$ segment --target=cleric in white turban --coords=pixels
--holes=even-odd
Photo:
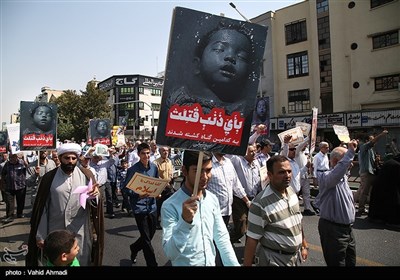
[[[77,156],[80,156],[81,152],[81,147],[79,144],[75,143],[64,143],[64,144],[57,148],[57,153],[59,156],[65,153],[71,152],[77,154]]]
[[[81,266],[88,266],[90,265],[101,266],[103,253],[104,239],[103,203],[99,190],[99,184],[97,183],[93,174],[89,169],[81,168],[78,165],[78,158],[81,153],[81,145],[74,143],[64,143],[57,150],[61,163],[59,168],[56,168],[44,174],[40,181],[38,191],[32,211],[31,222],[31,228],[28,245],[28,254],[26,257],[26,266],[38,266],[39,247],[44,246],[44,241],[48,234],[55,230],[62,230],[67,229],[75,233],[80,250],[77,256]],[[85,193],[86,204],[82,204],[82,191],[76,191],[82,186],[86,187],[87,193]]]

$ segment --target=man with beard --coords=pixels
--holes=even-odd
[[[103,213],[103,207],[96,207],[102,204],[99,194],[98,185],[95,180],[92,173],[85,169],[76,167],[81,150],[80,144],[72,143],[66,143],[59,147],[57,151],[61,162],[60,166],[52,170],[44,175],[40,183],[36,200],[32,210],[31,227],[28,245],[29,249],[26,261],[27,266],[38,266],[38,248],[42,249],[44,244],[44,240],[49,233],[55,230],[66,229],[71,231],[77,234],[78,245],[81,249],[77,257],[82,266],[97,265],[101,265],[104,236]],[[87,185],[92,178],[93,184],[92,189],[87,194],[92,197],[97,197],[98,199],[88,199],[84,208],[80,203],[80,194],[74,192],[77,187]]]

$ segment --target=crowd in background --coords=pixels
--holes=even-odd
[[[387,134],[387,130],[362,141],[356,141],[342,144],[338,147],[331,147],[330,142],[322,141],[318,143],[314,156],[310,155],[309,138],[297,145],[291,144],[291,136],[286,136],[278,151],[271,152],[276,144],[260,133],[262,127],[250,137],[246,153],[242,156],[217,153],[210,154],[211,170],[206,189],[216,197],[223,222],[229,234],[230,243],[240,242],[241,237],[245,235],[269,250],[264,252],[263,265],[296,265],[307,258],[307,245],[300,226],[295,236],[296,244],[278,242],[274,237],[256,229],[256,218],[264,211],[270,211],[268,204],[261,208],[259,200],[263,195],[271,203],[279,203],[269,196],[278,190],[284,199],[292,200],[294,210],[299,200],[303,203],[304,211],[293,216],[292,226],[300,225],[302,216],[320,215],[319,227],[325,259],[328,265],[355,265],[355,240],[350,232],[351,242],[343,245],[354,249],[348,252],[349,259],[342,262],[335,251],[341,249],[329,247],[325,232],[331,231],[330,227],[345,224],[350,230],[356,216],[368,215],[374,222],[384,222],[399,225],[400,202],[396,198],[400,191],[396,174],[400,174],[400,163],[399,152],[395,138],[391,142],[388,151],[392,156],[384,162],[374,149],[375,144]],[[94,147],[89,147],[84,139],[78,144],[80,148],[77,165],[90,170],[99,186],[99,194],[104,201],[106,218],[115,218],[114,210],[120,208],[126,215],[135,217],[141,236],[137,241],[131,244],[131,260],[135,263],[138,252],[143,250],[148,267],[157,265],[151,241],[155,231],[163,227],[161,210],[163,203],[185,184],[177,185],[173,180],[182,175],[185,151],[164,146],[157,146],[155,140],[145,142],[135,141],[119,147],[112,146],[108,148],[109,157],[100,156],[94,153]],[[57,149],[44,151],[11,154],[5,153],[0,156],[1,192],[1,203],[6,205],[6,213],[1,222],[6,224],[24,216],[27,189],[31,190],[30,202],[34,205],[38,187],[44,175],[62,165],[62,157],[57,153],[63,145],[75,143],[74,139],[57,142]],[[126,185],[135,172],[140,172],[150,176],[169,180],[169,185],[158,198],[152,199],[140,196],[126,189]],[[326,201],[329,188],[345,190],[348,201],[335,201],[337,206],[344,202],[346,210],[341,214],[328,212]],[[267,163],[272,157],[279,168],[290,169],[290,181],[286,187],[270,188],[279,181],[273,166]],[[360,187],[354,194],[348,188],[347,179],[354,164],[359,165]],[[222,264],[227,260],[215,250],[215,262],[207,262],[203,265]],[[320,188],[320,193],[312,203],[310,192],[311,187]],[[246,265],[252,264],[254,260],[247,259],[256,252],[253,246],[245,260]],[[344,185],[338,184],[332,177],[336,174],[347,181]],[[266,229],[275,232],[274,225]],[[141,165],[149,167],[144,172]],[[369,214],[365,206],[369,204]],[[181,259],[177,264],[186,262]],[[249,217],[255,220],[249,223]],[[337,231],[339,240],[341,231]],[[291,255],[282,259],[282,255]],[[183,177],[190,176],[184,172]],[[284,158],[276,158],[279,154]]]

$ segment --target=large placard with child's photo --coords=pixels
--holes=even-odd
[[[7,151],[8,136],[6,131],[0,131],[0,153],[6,153]]]
[[[93,145],[98,144],[102,144],[108,146],[112,145],[111,144],[111,127],[110,123],[111,123],[110,119],[91,119],[89,122],[90,135],[91,139],[91,144]]]
[[[184,8],[176,7],[173,14],[162,101],[157,134],[157,143],[179,148],[203,151],[210,151],[242,155],[246,153],[251,124],[260,77],[260,65],[264,52],[267,33],[267,28],[259,25],[227,18]]]
[[[39,150],[54,149],[56,148],[57,130],[57,113],[58,109],[57,104],[45,102],[34,102],[20,101],[20,144],[21,150]]]

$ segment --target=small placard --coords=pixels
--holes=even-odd
[[[281,143],[284,143],[284,137],[287,135],[292,135],[292,137],[290,141],[293,145],[296,145],[304,141],[303,133],[300,127],[296,127],[285,131],[278,134],[279,140],[280,138]]]
[[[351,142],[350,141],[349,132],[346,126],[337,125],[333,125],[333,128],[335,133],[338,137],[339,140],[344,142],[345,143]]]
[[[148,194],[151,197],[156,197],[161,194],[165,187],[169,184],[169,180],[166,180],[152,177],[144,175],[139,173],[135,173],[133,177],[131,179],[126,186],[128,188],[132,190],[140,195]]]

